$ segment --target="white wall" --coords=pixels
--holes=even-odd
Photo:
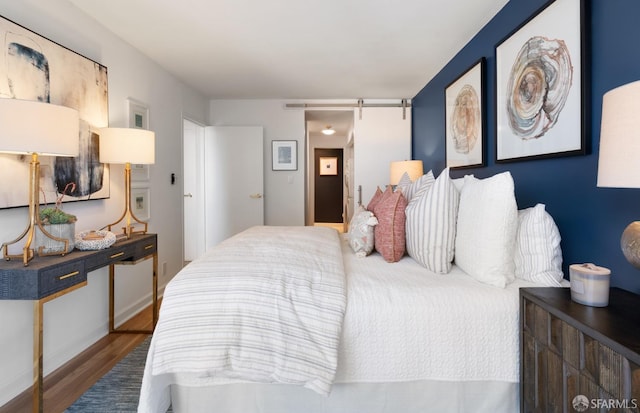
[[[285,108],[286,103],[301,103],[293,100],[211,100],[210,105],[210,120],[214,126],[264,126],[265,225],[305,225],[305,186],[307,158],[305,144],[306,138],[304,109]],[[406,110],[406,118],[402,119],[402,108],[373,107],[363,108],[361,120],[359,109],[354,110],[354,163],[353,193],[357,203],[357,186],[362,185],[363,191],[362,198],[365,205],[374,193],[377,185],[383,186],[388,183],[390,161],[411,159],[411,110]],[[271,140],[298,140],[298,171],[271,171]],[[304,102],[321,104],[334,103],[349,103],[349,101],[339,101],[312,100]],[[381,100],[375,103],[398,103]]]
[[[198,93],[181,83],[153,62],[103,28],[64,0],[0,0],[0,15],[108,67],[110,126],[127,126],[126,98],[131,97],[148,104],[150,111],[150,128],[156,132],[156,164],[150,168],[151,210],[150,232],[159,233],[160,284],[161,288],[182,267],[182,139],[182,115],[204,124],[208,123],[208,101]],[[104,268],[90,273],[87,286],[46,304],[44,308],[44,369],[46,374],[73,357],[108,332],[108,270]],[[0,406],[32,385],[32,355],[33,304],[28,301],[0,301]],[[111,168],[111,199],[65,204],[64,209],[78,216],[76,231],[99,228],[118,217],[124,204],[122,165]],[[125,319],[150,302],[150,260],[133,267],[118,266],[116,300],[117,320]],[[27,208],[0,210],[0,243],[14,239],[27,225]],[[176,185],[170,185],[170,173],[175,173],[178,178]],[[161,271],[166,262],[166,272]]]
[[[210,105],[210,118],[213,126],[262,126],[264,130],[264,187],[265,225],[304,225],[304,221],[305,133],[304,109],[286,109],[284,104],[288,102],[277,100],[211,100]],[[298,171],[271,171],[272,159],[271,145],[272,140],[296,140],[298,144]]]

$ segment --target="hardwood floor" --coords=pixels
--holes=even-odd
[[[49,413],[58,413],[62,412],[71,405],[88,389],[112,368],[116,364],[146,338],[149,334],[129,334],[116,333],[108,335],[44,378],[44,412]],[[0,413],[28,413],[32,412],[31,390],[29,389],[0,408]],[[138,329],[150,329],[152,322],[152,314],[151,305],[140,313],[123,324],[120,328],[133,330]]]

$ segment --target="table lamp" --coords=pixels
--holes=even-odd
[[[640,161],[638,157],[640,153],[640,81],[636,81],[611,90],[603,96],[603,101],[597,183],[597,187],[640,188]],[[636,268],[640,268],[640,221],[635,221],[628,225],[621,236],[621,248],[626,259]]]
[[[155,136],[154,132],[142,129],[126,128],[104,128],[100,130],[99,145],[99,153],[100,163],[125,164],[125,204],[124,211],[118,220],[106,226],[109,231],[120,222],[124,221],[123,234],[129,239],[134,232],[143,234],[147,232],[147,222],[143,221],[136,217],[131,207],[131,164],[153,164],[155,160]],[[133,231],[135,223],[143,225],[143,230]]]
[[[390,171],[390,185],[397,185],[405,172],[408,174],[412,182],[418,178],[423,175],[423,162],[420,160],[407,160],[403,161],[395,161],[391,162]]]
[[[40,169],[39,156],[77,156],[79,152],[79,114],[75,109],[41,102],[6,98],[1,98],[0,103],[0,152],[15,154],[24,154],[31,155],[29,175],[29,199],[28,204],[29,222],[25,230],[14,240],[2,244],[3,254],[6,261],[12,258],[22,258],[25,267],[34,256],[34,250],[31,246],[34,240],[36,228],[40,230],[44,236],[57,241],[65,243],[65,249],[59,253],[63,255],[68,252],[68,240],[56,237],[52,235],[44,229],[39,215]],[[26,237],[22,255],[9,255],[8,246],[17,243]]]

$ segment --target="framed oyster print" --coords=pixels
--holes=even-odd
[[[483,57],[445,88],[445,131],[446,166],[452,169],[459,168],[485,166],[485,110],[484,99],[485,59]]]
[[[585,40],[582,27],[584,22],[584,0],[556,0],[546,4],[540,11],[496,47],[496,162],[507,162],[520,160],[584,154],[586,130],[586,81],[584,72],[585,50]]]

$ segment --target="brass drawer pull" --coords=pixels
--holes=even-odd
[[[67,274],[59,277],[60,282],[61,281],[68,278],[72,277],[79,274],[81,272],[77,271],[73,271],[75,272],[69,273]]]
[[[114,254],[109,257],[112,259],[122,256],[123,254],[124,256],[124,252],[121,252]]]
[[[154,247],[154,244],[150,244],[144,247],[145,251],[146,250],[150,249]]]

